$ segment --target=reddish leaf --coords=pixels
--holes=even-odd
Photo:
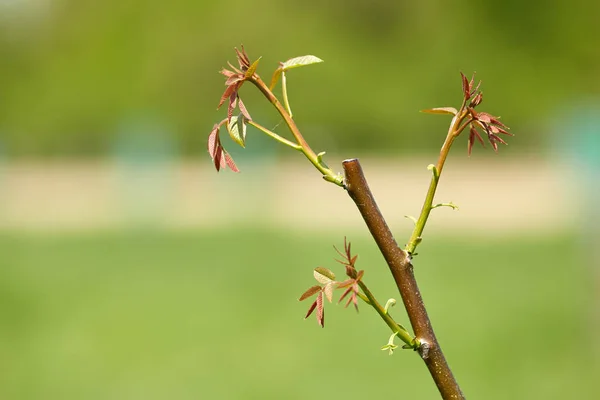
[[[477,119],[482,122],[487,124],[491,123],[491,116],[487,113],[483,112],[479,112],[477,115]]]
[[[346,265],[346,275],[351,278],[354,279],[356,278],[357,274],[357,272],[355,268],[351,265]]]
[[[485,144],[479,133],[476,128],[472,125],[471,124],[468,145],[468,155],[470,156],[472,151],[472,147],[476,138],[478,139],[481,144],[485,147]]]
[[[469,82],[469,89],[470,97],[473,93],[473,86],[475,73],[473,73],[472,77]]]
[[[505,145],[507,145],[507,143],[502,139],[498,136],[496,135],[491,133],[490,135],[489,133],[489,138],[495,142],[501,143]]]
[[[231,97],[232,93],[236,93],[235,92],[237,89],[235,85],[231,86],[228,86],[224,92],[221,98],[217,108],[218,109],[224,104],[225,100],[226,100]]]
[[[236,48],[235,49],[237,56],[238,62],[242,70],[247,70],[250,66],[250,62],[248,56],[245,51],[243,44],[241,47],[241,51]]]
[[[241,76],[237,74],[233,74],[232,72],[228,71],[227,72],[232,75],[226,80],[225,85],[229,86],[237,83],[244,80],[244,77]]]
[[[209,153],[218,172],[223,168],[228,167],[235,172],[239,172],[239,170],[231,157],[224,149],[221,144],[219,136],[219,127],[216,123],[209,135],[208,140],[208,145],[207,145]]]
[[[237,91],[237,89],[231,93],[229,97],[229,103],[227,112],[227,116],[228,122],[231,121],[231,117],[233,116],[233,112],[236,106],[238,96]]]
[[[352,279],[348,279],[342,282],[338,283],[337,288],[339,289],[347,287],[354,283],[354,279],[350,278]]]
[[[316,299],[317,313],[317,318],[318,322],[321,327],[324,327],[324,313],[323,296],[321,292]]]
[[[322,290],[321,286],[317,285],[311,287],[307,290],[300,296],[299,301],[302,301],[312,296]]]
[[[471,102],[470,105],[470,107],[476,107],[481,103],[482,99],[482,94],[480,91]]]
[[[490,128],[494,134],[500,133],[505,134],[510,136],[514,136],[513,134],[507,131],[506,130],[495,125],[490,125]]]
[[[246,108],[240,97],[238,95],[238,106],[240,110],[240,111],[243,115],[248,121],[252,121],[252,119]]]
[[[306,320],[312,313],[316,307],[317,305],[317,300],[315,300],[311,305],[305,317]]]
[[[217,124],[215,124],[208,138],[208,150],[217,171],[225,167],[225,162],[223,159],[223,150],[220,142],[219,135],[219,128]]]
[[[224,155],[226,164],[233,172],[240,172],[235,163],[229,154],[224,149],[223,151]]]
[[[364,270],[360,270],[357,275],[355,279],[357,282],[361,280],[361,279],[364,274]]]
[[[469,82],[465,75],[461,72],[460,75],[461,75],[463,92],[464,98],[466,99],[470,98],[470,87]]]
[[[352,283],[353,285],[354,283],[354,281],[352,281],[351,280],[350,285],[344,292],[338,301],[338,303],[342,301],[347,295],[353,291]],[[338,287],[340,287],[339,285]]]

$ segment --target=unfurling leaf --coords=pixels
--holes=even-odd
[[[223,168],[229,167],[233,172],[239,172],[239,170],[231,157],[224,149],[220,141],[219,134],[219,126],[215,124],[208,138],[208,150],[217,171]]]
[[[335,280],[335,275],[333,272],[326,268],[322,267],[318,267],[314,269],[314,276],[316,280],[322,284],[327,284]]]
[[[329,283],[324,286],[323,291],[326,297],[330,303],[333,301],[333,294],[334,286],[336,282],[333,281]]]
[[[284,71],[288,70],[292,68],[319,63],[323,62],[323,60],[315,56],[311,55],[306,55],[304,56],[296,57],[288,60],[282,64],[281,69]]]
[[[470,86],[471,86],[467,77],[461,72],[460,74],[461,74],[462,83],[463,93],[465,100],[469,99],[471,96],[470,90]]]
[[[315,300],[310,307],[306,315],[305,314],[305,319],[307,319],[312,313],[316,307],[317,305],[317,300]]]
[[[248,121],[252,121],[252,119],[245,106],[241,98],[238,98],[238,106],[242,114]]]
[[[445,114],[456,115],[458,111],[455,108],[451,107],[438,107],[440,108],[435,108],[422,110],[420,111],[424,113],[437,114]]]
[[[312,296],[322,290],[321,286],[317,285],[313,286],[307,290],[300,296],[299,301],[302,301]]]
[[[250,65],[248,69],[245,73],[245,77],[248,78],[252,76],[255,72],[258,66],[259,62],[262,57],[260,57]]]
[[[321,327],[324,327],[324,312],[323,295],[321,292],[316,299],[317,314],[317,318],[318,322]]]
[[[245,147],[246,127],[246,123],[245,118],[242,113],[241,115],[231,117],[227,124],[227,128],[230,136],[234,141],[242,147]]]
[[[270,86],[270,90],[274,90],[273,89],[279,80],[281,76],[282,72],[282,68],[280,65],[274,72],[271,81]]]

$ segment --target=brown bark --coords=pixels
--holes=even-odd
[[[418,287],[414,274],[410,256],[398,246],[387,224],[378,207],[366,180],[358,159],[351,159],[343,161],[343,166],[345,174],[345,187],[348,193],[358,208],[371,234],[375,240],[390,269],[400,293],[414,332],[421,344],[419,352],[439,390],[443,399],[465,399],[458,384],[451,371],[436,337]]]

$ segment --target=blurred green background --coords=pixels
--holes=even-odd
[[[501,114],[509,125],[528,128],[519,138],[519,151],[533,148],[546,137],[539,124],[568,100],[600,92],[598,43],[600,3],[587,0],[548,2],[467,2],[350,1],[346,0],[290,2],[194,1],[115,1],[3,0],[0,4],[0,127],[6,152],[11,155],[99,155],[111,150],[117,126],[133,112],[149,112],[168,121],[183,154],[203,154],[205,136],[219,116],[214,111],[223,87],[223,78],[216,73],[229,61],[235,61],[233,47],[243,43],[252,59],[263,56],[259,73],[268,78],[279,61],[305,54],[314,54],[325,60],[326,64],[290,72],[291,100],[299,122],[326,134],[341,149],[369,149],[394,153],[437,148],[437,142],[431,140],[431,132],[439,129],[439,119],[419,115],[418,109],[460,104],[459,70],[468,75],[475,71],[484,82],[484,108],[496,115]],[[246,87],[242,94],[255,118],[265,113],[265,126],[278,122],[268,120],[266,102],[252,100],[255,92]],[[320,135],[312,139],[319,145]]]
[[[218,71],[235,58],[233,48],[243,43],[251,58],[262,56],[259,72],[266,80],[279,61],[312,53],[326,63],[289,72],[289,87],[295,117],[315,151],[327,150],[333,165],[346,156],[366,157],[365,170],[401,245],[411,231],[402,214],[417,213],[429,176],[424,167],[435,159],[449,120],[417,113],[422,108],[460,105],[460,70],[483,79],[484,100],[479,109],[501,116],[517,135],[495,156],[488,146],[466,160],[463,137],[441,183],[439,201],[460,200],[461,214],[435,213],[416,261],[417,276],[441,344],[467,397],[488,399],[596,399],[599,368],[600,213],[593,209],[600,199],[596,176],[600,171],[600,51],[600,2],[579,0],[553,2],[331,1],[276,2],[137,1],[0,0],[0,399],[273,399],[397,397],[420,399],[437,398],[437,392],[418,356],[399,350],[392,358],[379,349],[390,337],[384,324],[364,306],[359,314],[327,303],[325,329],[302,319],[309,305],[296,300],[313,283],[311,269],[320,265],[335,269],[333,244],[340,245],[345,235],[352,241],[367,281],[381,301],[398,295],[383,261],[347,196],[324,183],[298,156],[249,131],[248,147],[243,152],[224,139],[243,172],[239,175],[214,173],[205,149],[208,132],[225,114],[215,109],[224,87]],[[255,120],[274,127],[280,120],[259,95],[246,85],[240,93]],[[407,322],[400,305],[392,311],[398,320]]]

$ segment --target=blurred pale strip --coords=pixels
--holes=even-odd
[[[321,181],[317,173],[305,163],[278,162],[267,165],[250,165],[239,175],[228,171],[217,174],[207,162],[185,162],[148,167],[125,166],[111,162],[61,162],[45,163],[24,161],[6,164],[0,170],[0,230],[48,231],[114,229],[149,226],[161,229],[196,229],[238,224],[259,224],[287,229],[312,230],[363,229],[363,224],[353,204],[339,188]],[[529,158],[508,160],[501,157],[483,159],[450,160],[435,202],[453,202],[461,207],[457,212],[445,207],[435,210],[427,230],[494,235],[554,233],[575,223],[570,215],[577,208],[575,184],[568,184],[568,171],[564,167]],[[375,158],[361,161],[381,209],[396,232],[409,232],[413,223],[403,215],[418,215],[430,176],[425,166],[432,160],[416,159],[398,161]],[[339,165],[339,160],[332,156],[329,165]]]

